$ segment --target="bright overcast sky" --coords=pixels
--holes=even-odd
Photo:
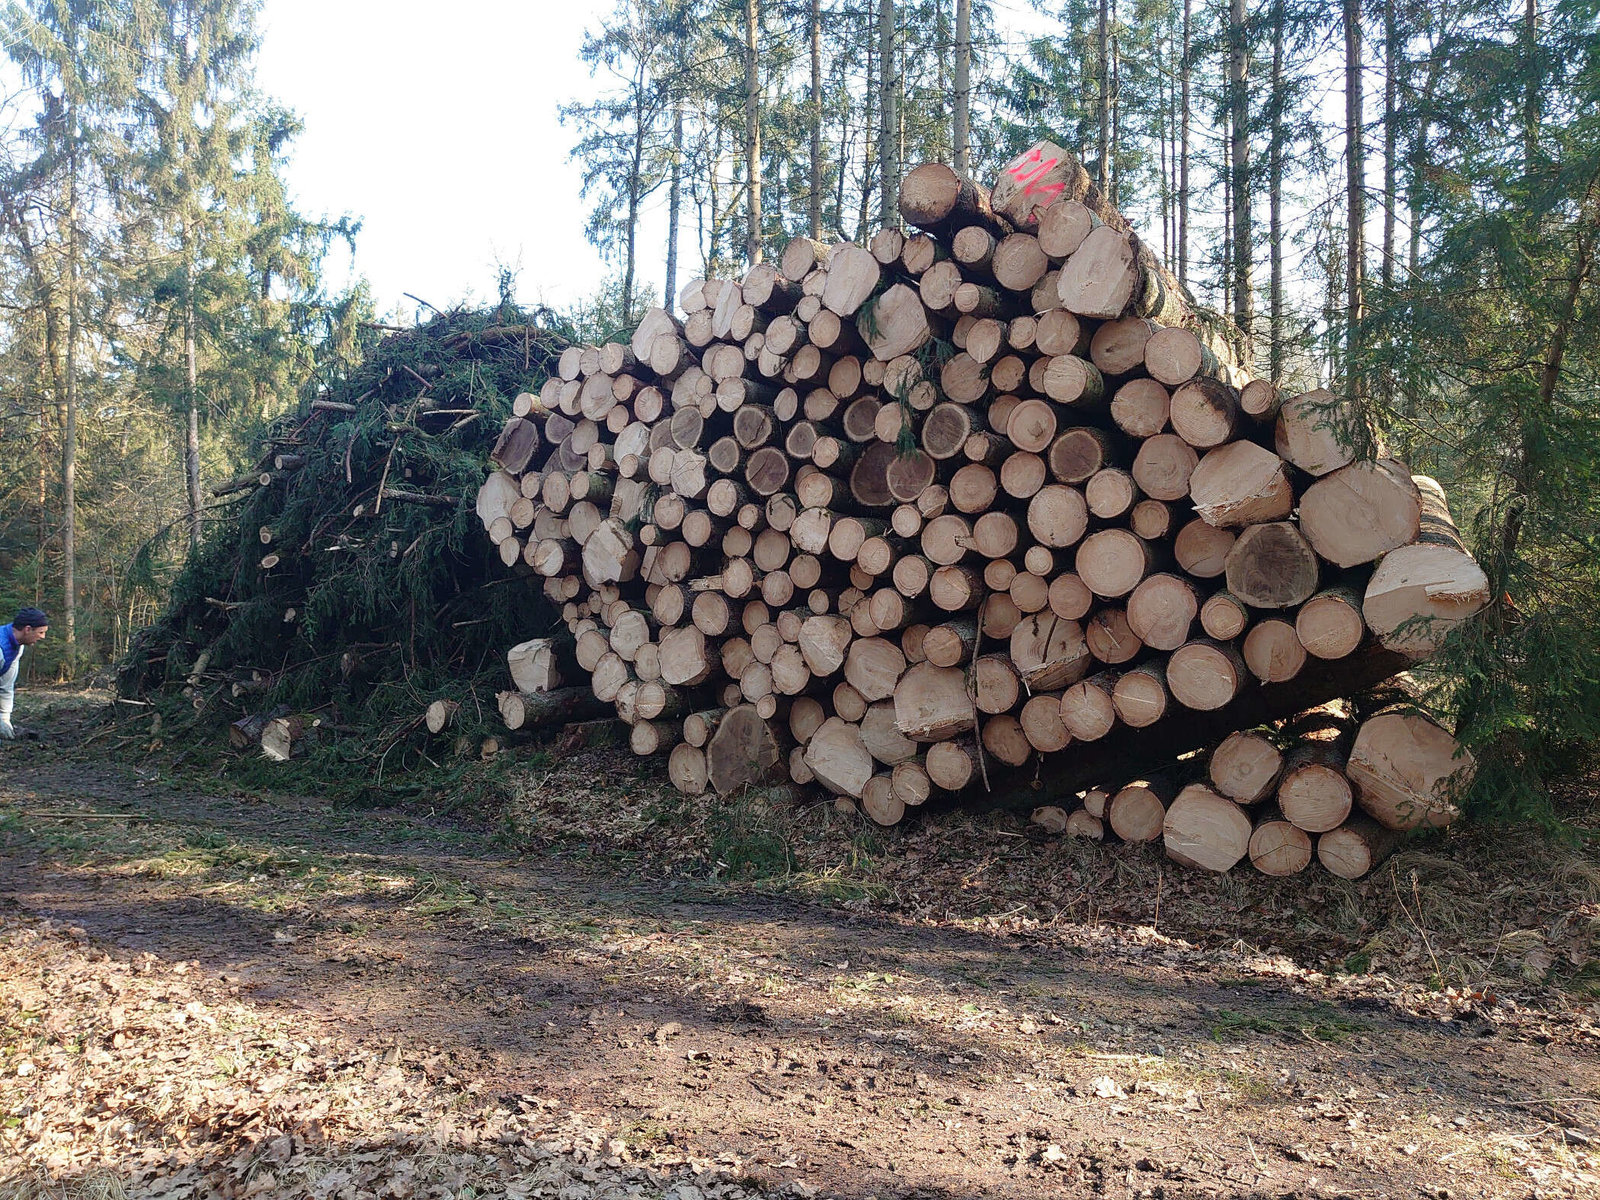
[[[293,149],[288,179],[302,210],[314,215],[349,213],[363,221],[353,267],[370,280],[381,313],[416,310],[406,292],[441,307],[462,299],[494,299],[497,263],[518,267],[520,299],[562,307],[595,292],[608,269],[582,235],[588,207],[579,197],[580,173],[566,157],[575,135],[556,118],[560,105],[602,89],[579,58],[583,32],[612,8],[611,0],[457,1],[444,7],[404,0],[265,0],[258,83],[267,94],[300,114],[307,128]],[[643,223],[639,261],[642,278],[659,286],[664,258],[664,194],[657,193]],[[1030,19],[1022,0],[999,5],[1003,24]],[[341,250],[331,283],[341,283],[338,268],[350,265]],[[693,249],[684,256],[692,273]]]
[[[580,174],[567,158],[572,133],[557,122],[558,107],[594,87],[578,55],[584,27],[610,4],[459,0],[443,7],[406,0],[267,0],[261,18],[264,34],[257,79],[264,92],[299,113],[307,127],[292,151],[289,179],[301,209],[315,215],[349,213],[363,221],[353,268],[372,283],[380,312],[413,305],[402,297],[407,291],[441,308],[457,300],[494,298],[497,263],[519,267],[521,299],[565,305],[595,290],[606,269],[583,237],[585,206],[579,198]]]

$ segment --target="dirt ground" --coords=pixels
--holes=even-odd
[[[1502,876],[1474,883],[1473,922],[1434,920],[1441,893],[1423,890],[1472,844],[1435,848],[1366,891],[1177,876],[1119,849],[1034,843],[1017,822],[928,823],[891,841],[834,830],[834,869],[820,866],[820,841],[787,843],[784,871],[740,880],[727,859],[743,842],[686,814],[670,839],[639,835],[646,803],[603,809],[638,835],[625,856],[596,853],[595,836],[535,836],[601,796],[646,794],[660,783],[583,753],[532,758],[505,811],[489,821],[430,817],[424,804],[370,811],[218,781],[219,760],[182,773],[82,749],[90,698],[74,697],[39,719],[46,740],[0,749],[0,1196],[507,1197],[926,1197],[1547,1197],[1600,1195],[1600,1005],[1588,985],[1600,922],[1600,873],[1591,850],[1535,841],[1488,856]],[[1073,903],[1012,902],[1021,888]]]

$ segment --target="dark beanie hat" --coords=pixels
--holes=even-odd
[[[12,622],[13,626],[19,628],[32,627],[36,628],[46,626],[50,623],[47,615],[40,609],[32,607],[26,607],[18,610]]]

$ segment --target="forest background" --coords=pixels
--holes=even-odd
[[[694,275],[734,276],[796,235],[861,241],[894,220],[899,176],[918,161],[950,161],[981,180],[1040,136],[1066,143],[1201,301],[1230,313],[1251,339],[1255,371],[1295,389],[1327,384],[1366,402],[1395,454],[1443,482],[1499,597],[1486,619],[1464,627],[1429,678],[1486,764],[1478,791],[1490,816],[1543,812],[1540,779],[1574,764],[1600,729],[1600,625],[1592,617],[1600,569],[1600,321],[1593,261],[1600,232],[1600,0],[1057,0],[1024,14],[980,0],[622,0],[593,18],[581,52],[592,79],[559,113],[522,114],[532,124],[562,122],[590,213],[584,233],[610,266],[588,297],[548,317],[565,335],[590,341],[616,334]],[[256,71],[264,9],[244,0],[12,0],[0,15],[0,381],[0,606],[37,602],[53,612],[53,638],[29,662],[33,677],[70,677],[115,659],[159,610],[167,585],[210,519],[209,489],[252,460],[265,425],[337,383],[375,340],[428,306],[380,314],[368,285],[336,267],[360,223],[300,212],[288,180],[300,119],[259,89]],[[502,266],[496,282],[502,304],[518,289],[517,270]],[[461,119],[488,121],[461,91]],[[578,230],[540,229],[536,238],[559,243]],[[440,79],[471,64],[438,62]],[[666,207],[659,238],[646,217]]]

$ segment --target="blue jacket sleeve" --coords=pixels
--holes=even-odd
[[[0,675],[6,674],[16,660],[20,652],[20,647],[16,640],[12,624],[0,625]]]

